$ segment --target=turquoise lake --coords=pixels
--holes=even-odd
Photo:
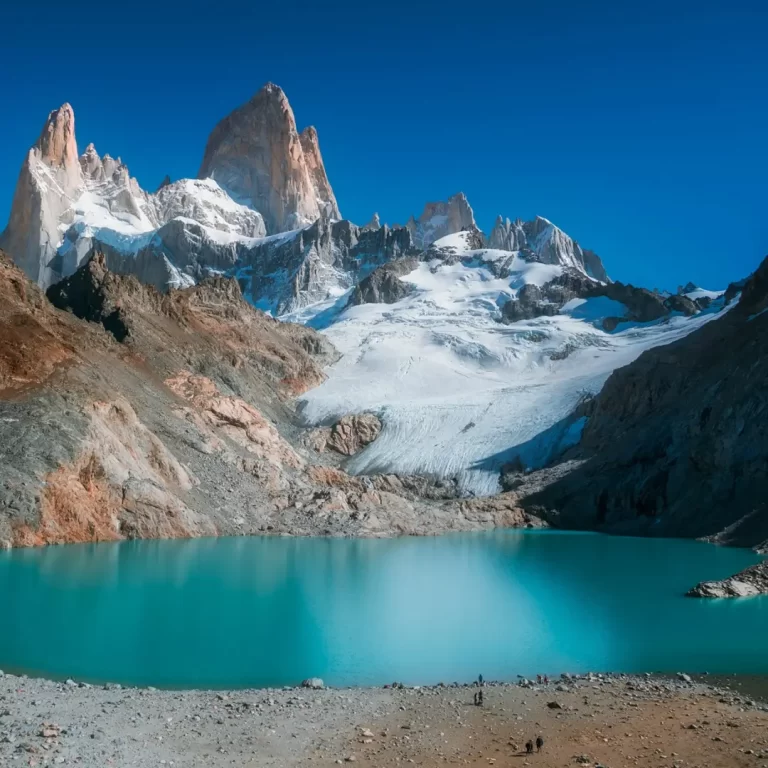
[[[492,679],[586,671],[678,671],[722,673],[768,673],[768,598],[711,601],[685,598],[683,592],[702,579],[723,578],[760,559],[748,550],[726,549],[690,541],[611,537],[584,533],[496,531],[438,537],[376,540],[232,538],[173,541],[141,541],[0,552],[0,667],[6,671],[90,681],[175,687],[225,688],[289,685],[315,675],[331,685],[365,685],[399,681],[415,684]]]

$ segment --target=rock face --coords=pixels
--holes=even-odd
[[[360,228],[348,221],[333,221],[323,217],[311,226],[291,235],[269,238],[239,252],[241,266],[240,277],[258,307],[271,310],[276,316],[289,313],[332,296],[337,296],[356,285],[362,276],[379,266],[398,259],[413,252],[411,237],[408,229],[383,227],[375,230]]]
[[[519,252],[545,264],[557,264],[574,269],[602,282],[609,282],[609,278],[599,257],[594,252],[582,249],[578,243],[546,219],[537,216],[533,221],[524,222],[519,219],[514,222],[499,216],[488,238],[488,246],[495,249]]]
[[[507,302],[502,308],[502,321],[506,323],[514,323],[522,320],[545,316],[553,316],[558,314],[561,305],[549,299],[549,295],[546,291],[548,284],[544,286],[544,290],[535,284],[525,284],[518,293],[516,299]]]
[[[363,413],[345,416],[330,427],[319,428],[311,431],[306,439],[307,445],[320,453],[330,450],[345,456],[352,456],[374,441],[382,430],[382,423],[375,414]]]
[[[635,362],[614,372],[592,404],[580,444],[564,457],[576,460],[571,471],[525,501],[529,509],[545,510],[546,519],[565,527],[662,536],[707,537],[718,542],[743,546],[768,540],[768,516],[764,499],[768,498],[768,340],[768,258],[743,286],[740,302],[721,317],[679,341],[644,352]]]
[[[418,259],[411,257],[392,261],[376,269],[367,277],[358,283],[350,299],[350,305],[356,305],[368,303],[395,303],[412,292],[413,286],[400,280],[401,277],[410,273],[418,266]]]
[[[464,193],[459,192],[444,202],[427,203],[418,221],[412,216],[405,225],[412,235],[414,246],[420,249],[425,249],[433,242],[447,235],[466,230],[477,230],[472,209]]]
[[[541,286],[527,285],[518,292],[517,296],[502,307],[501,320],[505,323],[513,323],[521,320],[555,315],[572,299],[606,298],[622,306],[618,308],[623,314],[603,318],[603,329],[609,332],[614,331],[620,323],[630,321],[644,323],[651,322],[675,313],[691,316],[696,315],[711,303],[709,299],[695,301],[683,295],[666,296],[650,290],[619,282],[600,283],[590,278],[583,272],[572,268],[566,268],[563,273]]]
[[[202,178],[213,178],[237,199],[245,201],[263,215],[270,233],[283,232],[312,223],[323,215],[335,219],[342,218],[324,168],[316,130],[311,126],[299,134],[293,112],[282,89],[269,82],[249,101],[221,121],[210,135],[198,176]]]
[[[761,594],[768,594],[768,561],[764,561],[726,579],[719,581],[702,582],[688,592],[686,596],[695,597],[719,598],[726,597],[746,597]]]

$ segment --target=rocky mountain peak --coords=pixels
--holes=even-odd
[[[78,161],[78,155],[75,134],[75,118],[73,109],[69,103],[64,104],[50,113],[44,125],[39,138],[35,146],[39,151],[41,160],[51,167],[74,168]]]
[[[5,249],[32,280],[43,286],[47,286],[58,269],[55,258],[60,235],[58,230],[60,219],[83,186],[83,177],[78,157],[75,129],[75,118],[72,106],[66,103],[48,115],[38,139],[28,152],[20,170],[8,224],[0,236],[0,248]]]
[[[406,225],[410,232],[416,247],[425,248],[438,239],[465,230],[477,230],[472,208],[463,192],[459,192],[450,197],[447,201],[431,202],[426,204],[422,213],[418,220],[411,216]]]
[[[369,222],[363,227],[363,230],[375,230],[381,228],[381,223],[379,213],[375,212]]]
[[[536,216],[533,220],[525,222],[519,219],[512,221],[499,215],[488,239],[489,246],[494,249],[523,253],[528,257],[546,264],[555,264],[574,269],[602,282],[608,282],[609,278],[598,255],[592,251],[584,249],[561,229],[544,217]]]
[[[269,232],[285,231],[314,222],[324,213],[331,218],[340,219],[341,215],[324,167],[316,129],[309,127],[299,134],[293,111],[283,90],[273,83],[267,83],[253,98],[219,122],[210,135],[198,177],[214,179],[236,199],[248,204],[263,215]]]

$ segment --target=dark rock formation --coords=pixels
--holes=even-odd
[[[349,301],[349,305],[357,305],[367,303],[395,303],[413,291],[413,286],[401,280],[401,277],[408,274],[417,268],[419,261],[415,258],[404,258],[387,263],[376,269],[357,285]]]
[[[544,300],[544,295],[550,295],[534,284],[526,284],[519,291],[516,298],[505,303],[502,308],[502,322],[510,323],[542,316],[553,316],[558,314],[561,305],[552,301]]]
[[[672,312],[680,312],[688,316],[696,315],[700,310],[699,305],[693,300],[686,296],[677,294],[667,297],[664,302],[665,307]]]
[[[107,269],[106,260],[103,254],[96,254],[89,260],[88,264],[73,275],[49,287],[46,293],[48,300],[56,307],[88,321],[99,323],[120,342],[124,341],[129,334],[128,326],[121,315],[121,310],[104,289],[104,282],[110,274]]]
[[[677,295],[666,298],[659,293],[619,282],[601,283],[595,281],[575,269],[565,269],[563,273],[540,288],[528,284],[519,293],[515,300],[508,302],[502,309],[502,322],[509,323],[541,316],[549,316],[557,314],[561,307],[573,298],[591,298],[604,297],[623,304],[628,310],[620,317],[608,317],[603,324],[606,331],[613,331],[622,321],[648,322],[656,320],[674,311],[692,315],[699,311],[697,304],[688,297]]]

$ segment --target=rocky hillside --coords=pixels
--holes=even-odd
[[[375,417],[354,416],[311,434],[299,427],[292,399],[325,379],[323,368],[338,356],[324,337],[309,328],[273,320],[246,303],[233,279],[212,278],[192,287],[163,294],[133,277],[110,273],[99,255],[68,279],[49,288],[47,297],[2,254],[0,269],[0,547],[144,537],[178,537],[266,532],[345,535],[386,535],[536,523],[518,510],[513,497],[478,502],[454,500],[456,488],[418,478],[389,476],[352,478],[338,465],[378,435]]]
[[[558,526],[643,535],[705,537],[721,543],[756,547],[768,541],[768,311],[768,258],[744,285],[728,291],[729,310],[721,317],[679,341],[644,352],[635,362],[612,373],[599,395],[581,411],[587,418],[579,445],[564,456],[570,462],[555,470],[563,476],[526,500],[528,508],[538,510]]]

